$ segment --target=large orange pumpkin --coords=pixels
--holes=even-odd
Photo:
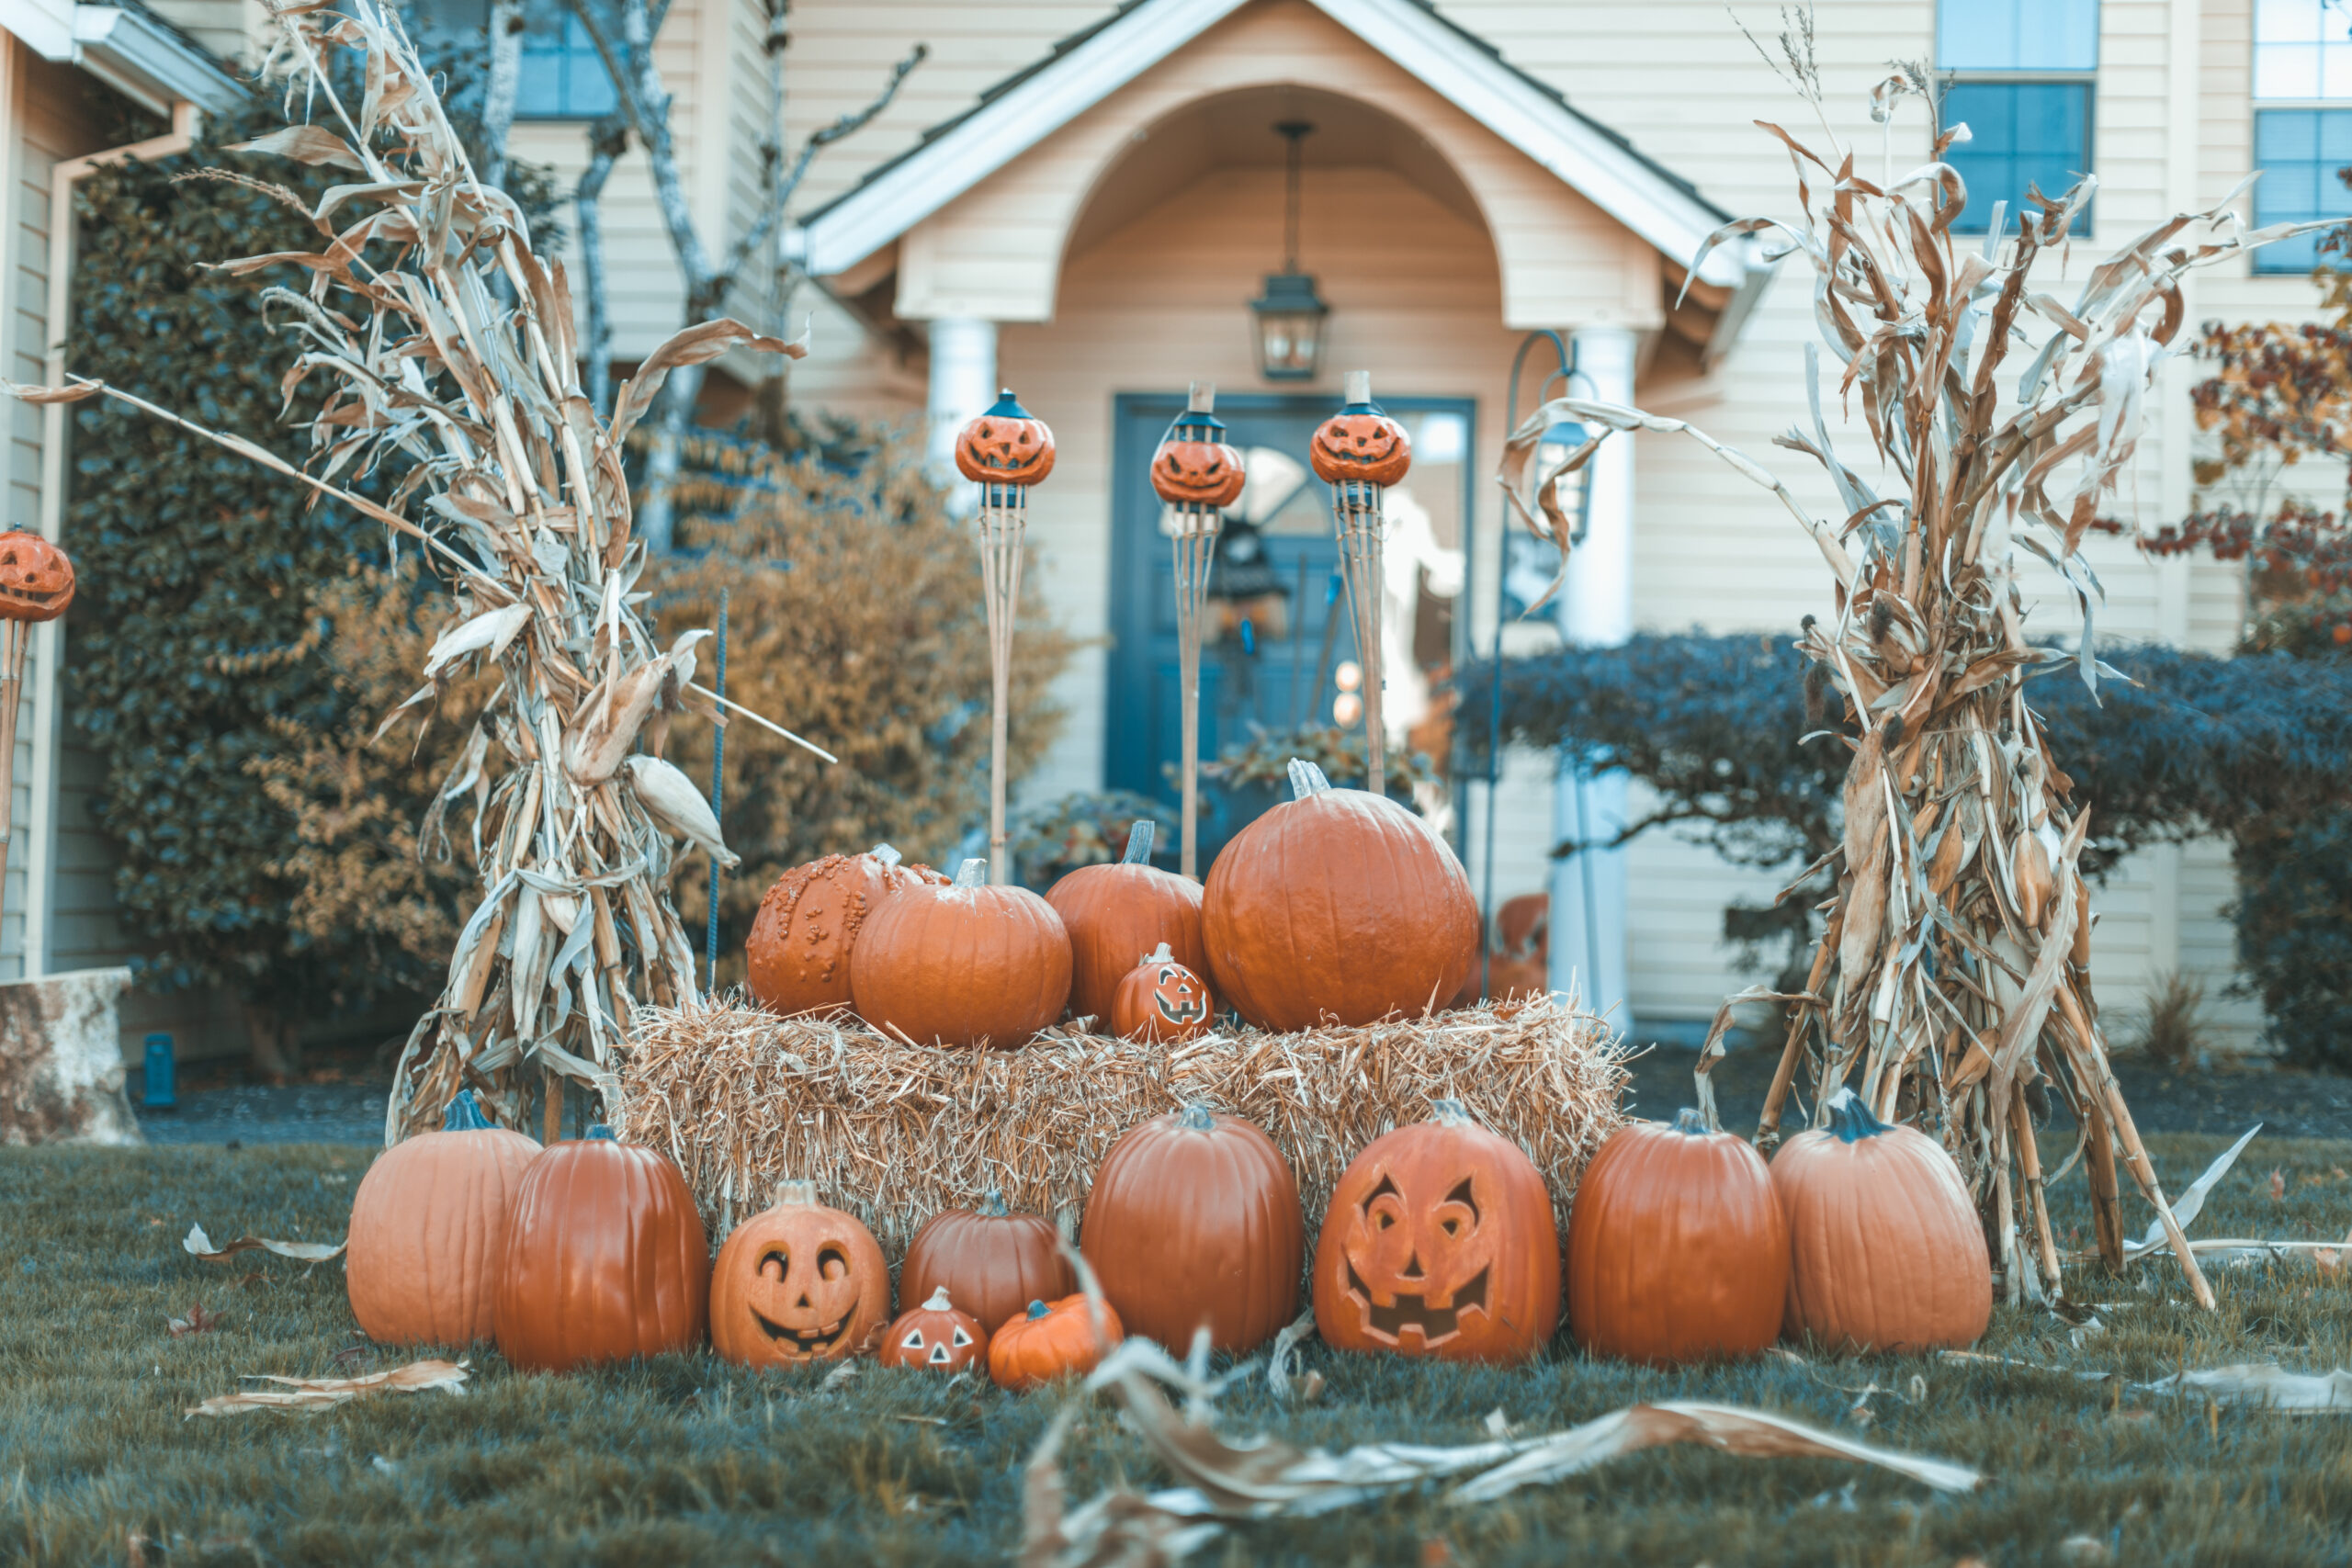
[[[1206,1032],[1212,1021],[1212,1003],[1205,983],[1193,972],[1175,961],[1164,942],[1122,980],[1114,997],[1110,1031],[1121,1039],[1162,1043],[1182,1043]]]
[[[1587,1168],[1577,1189],[1567,1234],[1568,1321],[1578,1342],[1597,1353],[1659,1365],[1759,1354],[1779,1337],[1787,1292],[1790,1253],[1787,1226],[1765,1162],[1744,1139],[1709,1130],[1697,1111],[1683,1110],[1675,1124],[1633,1122],[1613,1134]]]
[[[1081,1229],[1080,1248],[1126,1328],[1183,1354],[1199,1326],[1208,1325],[1216,1349],[1239,1353],[1264,1343],[1295,1316],[1305,1228],[1295,1180],[1279,1151],[1255,1124],[1193,1106],[1133,1127],[1113,1146],[1095,1175]]]
[[[785,873],[764,895],[745,946],[750,988],[755,999],[771,1011],[784,1016],[845,1010],[851,1005],[850,956],[865,922],[894,892],[917,881],[944,883],[946,879],[926,866],[903,866],[895,849],[879,844],[871,852],[856,855],[829,855]]]
[[[554,1371],[690,1348],[704,1337],[710,1273],[708,1247],[691,1192],[676,1167],[656,1150],[616,1141],[610,1129],[597,1124],[584,1140],[560,1143],[540,1152],[526,1169],[514,1204],[494,1307],[496,1343],[509,1361],[527,1370]]]
[[[1091,1371],[1125,1336],[1117,1312],[1106,1302],[1091,1309],[1085,1295],[1072,1295],[1048,1303],[1037,1300],[990,1335],[988,1363],[992,1380],[1001,1386],[1015,1390],[1028,1390],[1059,1378]],[[1098,1310],[1102,1316],[1098,1329],[1093,1314]]]
[[[851,957],[852,988],[858,1015],[879,1029],[897,1032],[920,1045],[1019,1047],[1060,1017],[1069,998],[1072,971],[1071,948],[1062,919],[1044,898],[1022,887],[986,886],[986,862],[967,859],[953,886],[911,885],[890,898],[868,922]]]
[[[890,1318],[890,1279],[887,1263],[872,1233],[855,1217],[820,1204],[813,1181],[780,1183],[773,1206],[735,1228],[722,1247],[711,1275],[709,1305],[712,1348],[725,1359],[752,1367],[786,1366],[845,1358],[865,1351]]]
[[[1212,867],[1204,894],[1203,930],[1212,979],[1218,994],[1248,1021],[1271,1031],[1297,1032],[1330,1021],[1351,1026],[1443,1007],[1459,992],[1477,963],[1480,919],[1466,876],[1448,845],[1414,813],[1382,795],[1332,788],[1315,765],[1295,760],[1290,764],[1295,799],[1274,807],[1229,842]]]
[[[1792,1255],[1783,1328],[1830,1348],[1908,1352],[1970,1346],[1988,1326],[1992,1302],[1990,1253],[1961,1172],[1939,1144],[1913,1128],[1882,1124],[1849,1089],[1829,1100],[1830,1125],[1790,1138],[1771,1161],[1771,1178],[1788,1221]]]
[[[1165,942],[1176,961],[1205,979],[1209,968],[1202,936],[1202,888],[1200,883],[1148,864],[1157,827],[1148,819],[1140,819],[1132,827],[1122,862],[1077,868],[1057,880],[1046,896],[1064,922],[1072,947],[1073,964],[1069,1007],[1076,1015],[1094,1017],[1106,1028],[1117,987],[1143,956]]]
[[[1078,1289],[1074,1272],[1061,1252],[1059,1235],[1052,1222],[1035,1214],[1010,1214],[1001,1191],[989,1190],[978,1210],[956,1209],[937,1213],[919,1230],[907,1251],[900,1271],[900,1299],[919,1302],[941,1288],[991,1332],[1025,1310],[1030,1301],[1061,1299]]]
[[[64,614],[74,600],[76,575],[70,558],[57,545],[37,534],[12,529],[0,534],[0,618],[31,622],[52,621]]]
[[[1520,1147],[1476,1122],[1456,1100],[1440,1100],[1431,1121],[1396,1129],[1374,1141],[1351,1162],[1336,1184],[1316,1250],[1312,1301],[1318,1333],[1337,1348],[1469,1361],[1502,1362],[1527,1359],[1539,1351],[1558,1325],[1561,1246],[1542,1176]]]
[[[469,1089],[459,1091],[447,1107],[442,1130],[414,1136],[387,1151],[370,1166],[354,1199],[345,1269],[350,1303],[362,1330],[377,1342],[459,1345],[490,1337],[493,1327],[493,1291],[506,1241],[509,1215],[526,1169],[541,1148],[535,1139],[489,1123]]]

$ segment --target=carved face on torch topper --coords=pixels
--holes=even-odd
[[[1009,389],[1001,392],[999,401],[965,426],[954,448],[957,468],[965,478],[986,485],[1032,486],[1046,478],[1053,469],[1057,453],[1050,427],[1025,411]]]
[[[69,558],[58,547],[40,536],[17,530],[0,533],[0,618],[34,622],[56,619],[71,605],[75,591],[75,574]]]
[[[1402,479],[1411,467],[1411,441],[1403,426],[1371,405],[1351,405],[1318,426],[1309,450],[1314,471],[1328,483],[1356,481],[1389,486]]]

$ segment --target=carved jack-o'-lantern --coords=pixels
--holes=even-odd
[[[72,562],[62,549],[40,536],[17,530],[0,533],[0,618],[34,622],[52,620],[62,615],[74,598],[75,577]]]
[[[1033,485],[1046,479],[1053,469],[1057,452],[1050,427],[1023,409],[1008,389],[995,404],[967,424],[956,440],[955,454],[958,470],[967,479],[988,485]]]
[[[1474,1122],[1456,1101],[1439,1100],[1433,1121],[1389,1132],[1360,1154],[1337,1182],[1317,1250],[1313,1293],[1317,1327],[1326,1341],[1340,1348],[1479,1361],[1520,1360],[1535,1355],[1557,1326],[1560,1292],[1560,1245],[1551,1204],[1540,1174],[1517,1145]]]
[[[1310,445],[1310,461],[1315,473],[1327,483],[1364,482],[1389,487],[1403,479],[1411,466],[1410,438],[1403,426],[1369,402],[1350,404],[1318,427]]]
[[[989,1337],[976,1318],[954,1306],[946,1287],[941,1286],[922,1304],[901,1314],[887,1330],[877,1359],[885,1366],[919,1368],[953,1373],[985,1359]]]
[[[1207,1031],[1213,1016],[1206,986],[1193,971],[1175,960],[1167,942],[1162,942],[1123,979],[1114,994],[1111,1018],[1114,1032],[1123,1039],[1172,1043],[1189,1040]]]
[[[1154,455],[1149,473],[1156,494],[1168,505],[1197,509],[1219,509],[1233,503],[1246,483],[1246,467],[1240,452],[1224,442],[1225,424],[1207,409],[1195,405],[1179,417]]]
[[[712,1348],[724,1358],[750,1366],[776,1366],[840,1359],[863,1351],[891,1314],[888,1268],[871,1232],[853,1216],[820,1205],[814,1182],[790,1181],[780,1184],[775,1206],[737,1227],[721,1248],[712,1277],[710,1303]]]

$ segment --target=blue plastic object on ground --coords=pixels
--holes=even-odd
[[[175,1048],[173,1035],[155,1032],[145,1036],[142,1107],[150,1111],[167,1111],[176,1108]]]

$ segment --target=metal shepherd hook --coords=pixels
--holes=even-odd
[[[1006,826],[1008,728],[1012,650],[1023,560],[1027,491],[1050,473],[1056,457],[1051,429],[1023,408],[1008,389],[994,405],[964,426],[954,450],[959,472],[981,487],[976,524],[990,647],[992,682],[989,871],[990,882],[1004,886],[1012,880]]]
[[[1369,372],[1349,371],[1344,381],[1345,407],[1317,428],[1309,453],[1314,472],[1332,487],[1335,528],[1350,594],[1363,679],[1364,721],[1368,744],[1369,792],[1385,795],[1385,731],[1382,653],[1384,507],[1385,490],[1403,479],[1411,463],[1410,440],[1404,427],[1371,400]]]
[[[1224,511],[1239,496],[1247,479],[1242,455],[1222,440],[1227,426],[1214,416],[1215,384],[1193,382],[1185,412],[1174,422],[1154,456],[1150,473],[1155,492],[1166,506],[1165,527],[1172,538],[1180,650],[1182,738],[1182,874],[1197,876],[1199,725],[1198,720],[1202,619]]]

